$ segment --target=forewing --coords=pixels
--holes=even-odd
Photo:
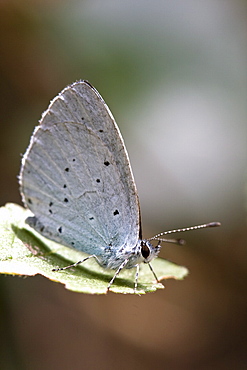
[[[42,234],[51,239],[90,254],[102,255],[106,249],[115,250],[125,245],[135,246],[138,240],[140,225],[139,205],[137,193],[127,153],[119,130],[107,106],[97,91],[87,81],[79,81],[65,88],[51,103],[43,115],[39,125],[35,130],[26,153],[23,158],[20,176],[21,191],[24,203],[33,212],[35,217],[26,221]]]

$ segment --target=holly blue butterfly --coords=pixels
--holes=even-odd
[[[62,270],[79,264],[92,257],[104,268],[114,270],[114,274],[108,286],[108,290],[122,269],[136,268],[135,282],[134,289],[137,289],[139,267],[142,262],[148,263],[157,281],[157,278],[149,262],[158,255],[162,241],[169,242],[182,243],[182,240],[160,238],[161,236],[176,232],[220,225],[216,222],[192,227],[164,232],[149,239],[142,239],[139,199],[128,156],[121,134],[109,109],[96,89],[86,81],[78,81],[68,86],[56,97],[52,100],[48,108],[43,114],[41,119],[32,136],[30,144],[22,160],[22,165],[20,175],[20,186],[22,198],[25,205],[35,216],[27,218],[26,222],[45,237],[69,247],[88,254],[86,258],[71,265],[54,271]],[[157,246],[153,246],[150,240],[158,240]]]

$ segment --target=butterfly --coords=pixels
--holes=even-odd
[[[142,239],[140,208],[137,191],[128,156],[120,131],[108,107],[98,92],[89,82],[82,80],[68,86],[52,100],[48,108],[43,114],[39,124],[35,129],[26,153],[23,157],[19,180],[22,199],[25,206],[31,210],[34,216],[26,219],[27,224],[46,237],[66,246],[88,254],[84,259],[64,268],[53,269],[53,271],[63,270],[79,264],[92,257],[104,268],[114,270],[113,276],[108,285],[108,290],[122,269],[136,268],[134,288],[136,293],[138,282],[139,266],[143,262],[148,264],[156,280],[158,279],[150,263],[159,253],[162,242],[184,243],[181,239],[163,239],[162,236],[173,233],[208,227],[219,226],[218,222],[163,232],[149,239]],[[156,245],[151,244],[153,240],[159,241]]]

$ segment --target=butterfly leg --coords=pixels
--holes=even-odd
[[[148,263],[148,265],[155,278],[157,283],[159,282],[159,281],[156,274],[155,273],[150,263]]]
[[[134,288],[134,292],[135,294],[137,293],[138,279],[140,266],[138,263],[136,266],[135,282]]]
[[[115,279],[120,272],[125,266],[128,262],[128,259],[126,259],[119,267],[110,281],[107,287],[107,291],[109,290]]]
[[[91,258],[93,258],[97,259],[98,258],[94,255],[91,255],[87,257],[82,260],[79,261],[73,264],[69,265],[65,267],[54,269],[51,270],[53,271],[60,271],[68,269],[72,267],[74,267],[82,263]]]

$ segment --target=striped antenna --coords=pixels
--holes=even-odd
[[[216,227],[221,226],[221,223],[219,222],[210,222],[210,223],[193,226],[189,227],[171,230],[160,233],[148,239],[149,241],[153,240],[157,240],[160,242],[165,242],[179,244],[183,245],[186,242],[182,239],[163,239],[159,237],[165,235],[175,233],[188,231],[195,230],[212,227]]]

